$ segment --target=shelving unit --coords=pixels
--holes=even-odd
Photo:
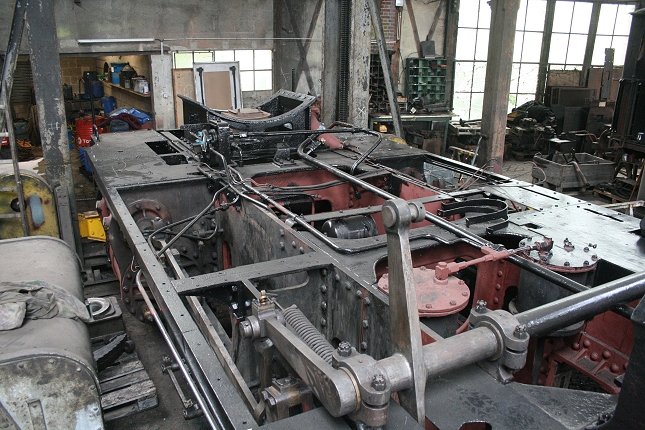
[[[431,103],[446,103],[446,70],[447,60],[443,58],[406,58],[406,82],[407,86],[406,95],[409,101],[419,97],[425,97],[429,99]]]
[[[106,85],[110,87],[115,88],[121,91],[122,91],[144,98],[151,98],[150,94],[144,94],[122,87],[122,86],[111,83],[110,82],[102,81],[104,85]]]

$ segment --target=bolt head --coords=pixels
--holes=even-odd
[[[344,341],[339,344],[339,345],[337,349],[339,356],[344,357],[348,357],[351,353],[351,344],[348,342]]]
[[[361,350],[366,350],[368,345],[367,346],[367,342],[361,342],[360,346]]]
[[[377,391],[383,391],[387,388],[387,383],[384,376],[381,374],[377,374],[373,376],[371,384],[372,388],[373,388]]]
[[[483,300],[478,300],[475,309],[478,313],[482,313],[487,311],[487,302]]]
[[[526,337],[527,335],[527,328],[525,324],[520,324],[515,327],[513,335],[517,338],[522,339]]]

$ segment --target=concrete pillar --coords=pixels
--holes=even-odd
[[[501,174],[504,151],[506,120],[508,108],[516,23],[520,0],[491,0],[491,26],[489,40],[486,79],[484,93],[482,120],[482,133],[488,136],[488,140],[482,140],[482,146],[480,150],[483,156],[478,159],[482,165],[490,161],[490,170]]]
[[[350,78],[348,100],[349,109],[348,122],[360,127],[367,127],[368,121],[370,48],[371,42],[371,22],[370,13],[367,0],[353,0],[351,6],[351,34],[352,36],[350,50],[349,63]]]
[[[67,131],[61,77],[58,40],[55,21],[54,2],[47,0],[30,0],[26,10],[26,23],[32,72],[45,167],[46,179],[55,192],[61,238],[82,256],[82,251],[77,220],[77,213],[70,155],[67,137]]]
[[[340,31],[339,24],[340,4],[339,0],[325,0],[325,12],[323,50],[322,91],[322,112],[323,120],[326,124],[330,124],[337,120],[339,64],[339,41]]]
[[[170,54],[160,55],[150,55],[150,62],[153,110],[155,119],[156,128],[164,130],[171,129],[176,127],[175,121],[173,97],[172,70],[172,59]]]

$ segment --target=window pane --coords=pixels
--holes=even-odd
[[[175,68],[192,68],[193,66],[192,56],[192,52],[182,52],[180,53],[175,53],[174,56],[175,64]]]
[[[618,12],[616,18],[616,23],[615,27],[614,34],[621,35],[629,35],[631,25],[632,17],[630,13],[634,11],[634,5],[620,5],[618,8]]]
[[[194,54],[194,62],[198,63],[203,62],[211,62],[213,61],[213,57],[212,52],[205,52],[195,51]]]
[[[525,103],[532,100],[535,100],[535,94],[533,93],[518,93],[516,97],[516,106],[520,106]]]
[[[516,27],[517,30],[522,30],[524,29],[526,14],[527,0],[521,0],[517,16]]]
[[[560,64],[565,63],[568,43],[569,36],[566,34],[557,34],[553,33],[552,37],[549,56],[549,63],[556,64]]]
[[[579,33],[588,34],[589,29],[589,25],[591,18],[591,14],[593,5],[590,3],[579,2],[575,2],[573,15],[573,19],[571,27],[571,33]]]
[[[240,70],[253,70],[253,50],[235,50],[235,61],[238,61],[240,66]],[[251,86],[253,85],[251,82]],[[252,83],[252,77],[251,80]]]
[[[271,50],[255,50],[254,54],[255,56],[255,61],[254,66],[255,70],[272,70],[272,54]],[[257,87],[257,74],[256,76],[256,89]]]
[[[595,42],[591,65],[604,65],[605,57],[605,49],[611,47],[612,40],[612,36],[597,36]],[[613,59],[616,60],[616,58]]]
[[[455,62],[455,92],[470,92],[472,83],[473,63],[471,62]]]
[[[471,102],[470,119],[481,119],[482,115],[483,107],[483,93],[473,93],[472,96]]]
[[[570,30],[572,15],[573,12],[574,2],[564,1],[558,1],[556,3],[553,26],[553,32],[557,32],[568,33]]]
[[[486,61],[487,59],[488,50],[489,32],[490,30],[485,29],[481,29],[477,31],[477,38],[475,54],[475,60]]]
[[[626,51],[628,40],[628,36],[615,36],[613,39],[612,47],[615,48],[614,65],[624,65],[626,55]]]
[[[521,61],[522,57],[523,43],[524,32],[516,31],[515,38],[514,46],[513,61],[517,62]]]
[[[587,36],[585,35],[581,35],[571,34],[569,41],[569,46],[567,54],[567,64],[582,64],[584,60],[584,56],[586,48]]]
[[[546,0],[529,0],[528,3],[527,15],[526,30],[539,31],[543,31],[544,27],[544,23],[546,12]]]
[[[255,71],[255,91],[269,90],[273,89],[272,88],[272,71]]]
[[[470,119],[469,111],[470,101],[470,93],[455,93],[453,99],[453,111],[463,119],[467,120]]]
[[[521,66],[519,82],[518,91],[520,93],[527,93],[535,95],[537,84],[538,77],[539,65],[535,64],[522,64]]]
[[[476,39],[476,34],[477,30],[460,28],[458,30],[458,37],[456,49],[456,59],[463,60],[473,60],[474,56]]]
[[[459,20],[458,27],[470,27],[475,28],[477,25],[478,14],[479,4],[479,0],[463,0],[460,2],[459,15]]]
[[[517,92],[517,87],[519,79],[520,69],[520,64],[515,63],[512,66],[511,80],[510,87],[510,92],[513,93]]]
[[[473,78],[473,87],[472,91],[477,92],[483,92],[485,87],[486,67],[486,62],[476,62],[475,64]]]
[[[526,32],[524,35],[524,45],[522,57],[522,62],[539,62],[540,58],[541,49],[543,33]]]
[[[242,71],[244,72],[240,72],[240,85],[241,91],[253,91],[254,89],[254,72],[252,71]]]
[[[233,50],[227,50],[223,51],[215,51],[215,61],[218,62],[231,62],[235,61],[234,52]]]
[[[615,20],[618,6],[610,4],[602,4],[601,9],[597,31],[597,35],[609,35],[613,34]]]
[[[481,28],[490,28],[491,14],[491,7],[488,3],[488,0],[480,0],[479,12],[479,16],[478,27]]]

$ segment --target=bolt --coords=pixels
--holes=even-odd
[[[426,266],[422,266],[421,265],[420,270],[423,271],[427,270]]]
[[[434,306],[433,305],[429,303],[424,306],[428,309],[430,309]]]
[[[386,388],[387,384],[385,379],[383,375],[381,374],[375,374],[372,379],[371,386],[371,387],[377,391],[384,391]]]
[[[285,249],[285,244],[284,242],[280,242],[279,245],[280,245],[280,249],[283,250]]]
[[[293,240],[291,244],[293,248],[296,248],[297,245],[295,241],[294,242]]]
[[[351,353],[351,346],[349,342],[342,341],[338,346],[337,351],[340,357],[349,357]]]
[[[570,266],[570,262],[569,261],[565,261],[564,263],[564,267],[568,267]]]
[[[520,324],[515,327],[513,334],[516,338],[522,339],[526,337],[527,333],[527,328],[525,324]]]
[[[322,276],[327,276],[328,272],[327,269],[321,269],[321,272]]]
[[[360,346],[361,350],[366,350],[368,345],[367,346],[367,342],[361,342]]]
[[[583,250],[585,252],[589,252],[589,247],[584,247]]]
[[[583,267],[584,265],[585,267],[590,265],[589,261],[587,260],[586,259],[583,263]]]
[[[454,306],[458,303],[454,300],[452,300],[448,303],[452,306]]]
[[[322,302],[321,305],[321,309],[324,311],[328,310],[327,309],[327,304],[326,302]]]
[[[327,322],[325,318],[322,318],[320,323],[322,327],[325,327],[327,324]]]
[[[124,292],[128,292],[129,291],[129,287],[128,285],[124,285],[122,288],[122,289]]]
[[[285,233],[284,229],[281,229],[279,230],[280,236],[284,236],[285,234]]]
[[[371,304],[371,300],[370,297],[365,297],[364,302],[365,305],[368,306]]]
[[[468,292],[464,291],[463,293],[462,291],[462,296],[466,297],[470,294]]]
[[[320,289],[323,294],[327,292],[327,286],[323,284],[324,285],[321,285]]]
[[[598,361],[600,357],[600,356],[597,352],[593,352],[590,356],[590,359],[593,361]]]
[[[129,304],[130,302],[130,298],[126,297],[123,299],[126,304]]]
[[[360,289],[355,292],[356,297],[360,299],[361,297],[362,299],[362,292]]]
[[[481,313],[483,313],[487,312],[487,307],[486,309],[487,304],[486,301],[480,300],[478,300],[475,308],[476,312]]]
[[[602,354],[602,355],[604,359],[608,359],[611,358],[612,355],[610,351],[606,350],[604,350]]]
[[[368,320],[363,320],[362,323],[363,328],[367,329],[368,327],[369,329],[369,324]]]
[[[595,254],[591,256],[592,261],[597,261],[598,257],[596,254]]]
[[[610,367],[610,371],[613,373],[618,373],[619,369],[620,369],[619,367],[616,363],[612,363]]]
[[[336,282],[340,281],[340,276],[339,274],[335,274],[334,278]]]
[[[347,281],[345,284],[345,286],[347,290],[351,290],[352,285],[350,281]]]
[[[303,247],[299,247],[299,252],[302,254],[304,254],[304,249]]]

